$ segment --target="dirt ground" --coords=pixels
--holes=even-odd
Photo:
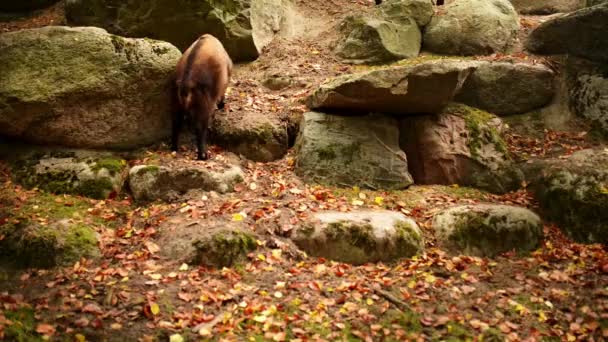
[[[305,185],[294,173],[293,152],[273,163],[253,163],[213,147],[211,161],[204,165],[211,168],[237,163],[245,170],[245,182],[230,194],[190,193],[177,202],[139,206],[126,196],[100,201],[58,194],[53,201],[69,208],[76,201],[85,203],[85,209],[77,213],[77,220],[90,223],[98,233],[102,255],[99,259],[81,261],[72,266],[47,270],[0,270],[0,336],[23,341],[37,341],[44,337],[59,341],[188,341],[192,340],[307,341],[603,341],[608,339],[608,250],[602,245],[584,245],[571,242],[552,223],[545,224],[546,239],[536,252],[525,255],[505,254],[493,259],[449,255],[436,246],[430,218],[442,209],[452,205],[486,202],[520,205],[537,210],[537,204],[526,189],[500,196],[455,186],[414,186],[404,191],[373,191]],[[256,62],[238,65],[227,101],[234,120],[272,114],[281,119],[307,111],[302,101],[324,79],[358,69],[337,60],[331,51],[338,23],[345,15],[370,10],[374,2],[341,0],[297,0],[300,11],[315,20],[306,21],[297,29],[308,34],[274,40]],[[363,208],[398,210],[414,218],[424,232],[425,253],[417,257],[388,264],[370,264],[357,267],[303,255],[290,244],[288,237],[297,224],[319,209],[346,211]],[[193,224],[246,226],[258,235],[258,247],[242,264],[219,270],[187,264],[162,252],[172,234]],[[567,132],[544,130],[534,137],[513,130],[507,140],[513,153],[521,159],[568,153],[594,144],[582,127]],[[11,182],[9,167],[0,161],[0,223],[7,220],[11,212],[42,196],[40,191],[24,189]],[[165,145],[145,152],[130,164],[196,164],[193,146],[185,146],[177,156],[169,153]],[[0,22],[1,32],[62,22],[62,9],[60,4],[27,19]],[[278,92],[261,85],[272,74],[291,76],[296,82]],[[542,60],[519,52],[513,55],[483,57],[494,59]],[[44,219],[44,213],[33,213],[34,219]],[[538,19],[523,18],[534,25]]]

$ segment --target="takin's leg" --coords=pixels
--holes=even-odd
[[[195,136],[198,153],[197,158],[199,160],[207,160],[209,156],[207,151],[207,147],[209,119],[209,114],[200,117],[196,120],[195,127]]]
[[[172,133],[171,146],[171,150],[177,152],[178,150],[178,145],[179,135],[183,126],[184,114],[181,110],[175,108],[172,114]]]
[[[225,106],[225,96],[222,96],[219,101],[217,105],[217,107],[219,110],[223,110]]]

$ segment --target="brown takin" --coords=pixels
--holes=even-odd
[[[186,50],[177,64],[173,88],[173,122],[171,147],[173,152],[178,150],[178,139],[185,116],[189,116],[194,129],[199,161],[208,159],[207,145],[209,126],[216,108],[223,109],[225,92],[229,84],[233,65],[231,60],[220,41],[210,34],[204,34]]]

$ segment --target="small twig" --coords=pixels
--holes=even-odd
[[[403,311],[411,311],[411,309],[408,304],[395,297],[395,296],[388,292],[375,287],[374,292],[387,300],[393,304],[399,309]]]

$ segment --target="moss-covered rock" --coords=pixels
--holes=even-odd
[[[66,5],[66,16],[70,25],[102,27],[113,33],[130,37],[148,37],[167,41],[184,50],[203,33],[209,33],[221,40],[234,61],[254,60],[264,46],[269,43],[277,32],[287,25],[285,13],[292,4],[287,0],[235,0],[225,1],[203,0],[194,1],[184,0],[150,0],[146,1],[136,0],[67,0]]]
[[[112,35],[102,29],[90,27],[73,28],[58,26],[43,27],[0,34],[0,64],[3,70],[0,74],[0,134],[32,143],[84,148],[114,148],[127,149],[154,143],[170,135],[170,104],[169,81],[180,55],[180,51],[169,43],[145,39],[128,39]]]
[[[180,195],[194,189],[224,193],[233,191],[235,185],[243,181],[243,173],[241,169],[235,166],[227,167],[220,171],[215,171],[207,169],[203,167],[180,167],[172,168],[164,166],[146,165],[139,165],[132,168],[129,172],[129,187],[135,200],[140,202],[153,201],[159,199],[170,201],[175,199]]]
[[[104,199],[113,194],[119,193],[122,189],[126,176],[126,160],[114,157],[84,158],[56,156],[51,155],[45,155],[39,159],[34,156],[30,159],[19,159],[13,163],[13,174],[15,181],[29,188],[38,188],[56,194],[75,194],[97,199]]]
[[[608,243],[608,152],[600,149],[596,150],[584,150],[575,153],[567,159],[560,159],[541,161],[536,166],[529,169],[529,181],[547,218],[554,220],[565,233],[578,242],[591,243]]]
[[[383,63],[417,56],[421,46],[421,33],[415,20],[410,18],[403,18],[398,21],[391,21],[379,15],[375,16],[350,16],[344,19],[340,26],[341,35],[337,43],[336,54],[348,62],[360,64],[365,63]]]
[[[453,207],[436,214],[433,220],[433,229],[441,246],[452,252],[478,256],[493,257],[508,251],[527,252],[534,250],[539,244],[543,237],[543,226],[540,218],[528,209],[517,207],[501,205],[479,204]]]
[[[374,189],[404,189],[413,183],[407,168],[407,160],[405,154],[399,149],[397,121],[387,116],[381,115],[357,116],[351,117],[330,115],[314,112],[305,113],[300,129],[300,133],[296,142],[296,173],[307,181],[340,186],[355,186]]]
[[[414,19],[421,29],[429,23],[434,13],[433,4],[432,0],[392,0],[390,1],[385,1],[377,8],[382,12],[383,16],[391,21],[406,21],[410,18]]]
[[[576,114],[589,121],[592,127],[603,136],[608,137],[608,63],[594,63],[580,58],[568,57],[566,65],[567,82],[569,93],[569,104]]]
[[[0,260],[13,266],[20,267],[34,267],[45,268],[73,263],[83,257],[95,257],[98,253],[96,232],[83,219],[83,215],[88,207],[87,203],[75,198],[57,201],[55,197],[47,194],[39,193],[20,206],[0,227],[0,253]]]
[[[214,232],[203,238],[198,239],[192,242],[195,249],[195,256],[192,262],[198,264],[219,268],[225,267],[229,267],[240,261],[244,261],[248,253],[249,253],[257,248],[257,241],[255,235],[244,230],[226,229],[221,229]]]
[[[503,126],[501,120],[494,115],[484,111],[461,104],[452,103],[437,115],[402,119],[400,123],[400,145],[408,157],[410,170],[417,184],[456,184],[474,187],[497,193],[503,193],[518,188],[524,176],[511,162],[502,133]]]
[[[422,234],[415,221],[400,213],[388,211],[359,211],[350,213],[332,212],[322,212],[314,214],[312,220],[301,225],[295,232],[292,237],[296,245],[311,255],[347,263],[358,264],[381,261],[386,262],[395,260],[402,257],[410,257],[420,253],[424,245]]]

